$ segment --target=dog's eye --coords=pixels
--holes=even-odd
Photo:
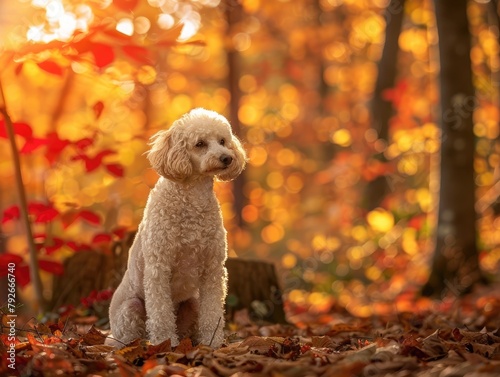
[[[221,139],[220,141],[220,145],[224,146],[225,144],[225,139]]]
[[[195,145],[195,147],[200,148],[204,147],[206,145],[204,141],[198,141]]]

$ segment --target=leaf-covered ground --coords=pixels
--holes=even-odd
[[[228,325],[226,345],[219,349],[192,344],[191,340],[185,339],[176,347],[171,347],[169,340],[155,347],[139,339],[120,350],[103,344],[107,333],[94,327],[94,318],[85,317],[28,325],[24,332],[18,331],[15,347],[16,372],[8,367],[8,330],[5,316],[3,321],[4,329],[0,346],[2,356],[0,375],[47,376],[91,375],[96,376],[274,376],[292,377],[313,376],[401,376],[478,377],[499,376],[500,369],[500,294],[490,289],[487,293],[445,303],[434,304],[430,310],[421,311],[416,303],[413,311],[366,318],[356,318],[341,310],[320,314],[291,310],[291,317],[298,325],[256,325],[242,312]]]

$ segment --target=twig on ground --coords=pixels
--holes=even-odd
[[[213,333],[211,340],[209,344],[209,346],[211,346],[214,339],[216,333],[220,325],[221,319],[221,318],[220,316],[216,327]]]

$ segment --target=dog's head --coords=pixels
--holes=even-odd
[[[198,108],[192,110],[173,123],[168,130],[159,131],[150,140],[151,148],[147,154],[149,160],[153,168],[161,175],[168,179],[181,182],[195,176],[211,176],[223,181],[228,181],[236,178],[244,169],[246,162],[246,155],[239,140],[233,135],[229,123],[225,117],[213,111]]]

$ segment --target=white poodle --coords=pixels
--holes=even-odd
[[[129,255],[127,270],[112,299],[109,312],[112,336],[123,345],[137,338],[147,338],[155,345],[169,338],[174,346],[184,337],[191,337],[197,342],[219,348],[223,341],[224,315],[224,304],[227,291],[227,272],[224,266],[227,255],[226,235],[219,205],[213,190],[214,178],[225,181],[235,179],[245,167],[246,155],[239,141],[232,133],[230,125],[224,117],[215,112],[199,108],[191,111],[178,120],[167,130],[160,131],[151,138],[151,148],[147,155],[152,166],[161,176],[149,196],[143,217]],[[115,340],[107,343],[117,345]]]

